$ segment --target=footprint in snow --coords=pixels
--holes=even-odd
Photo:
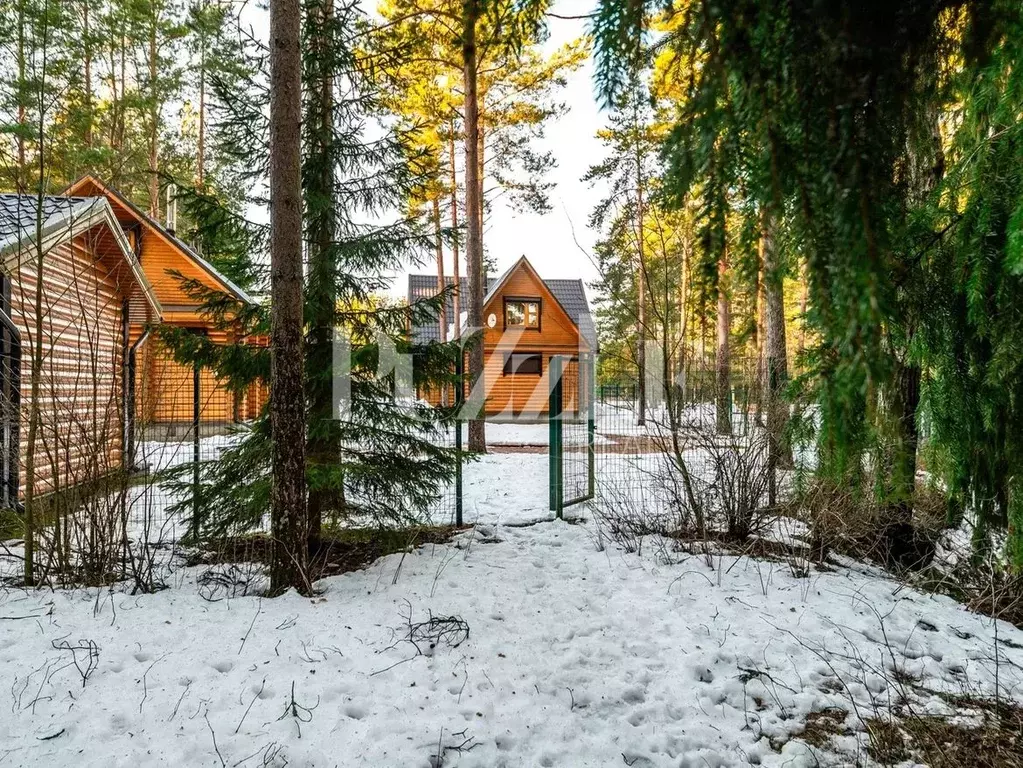
[[[360,720],[366,716],[366,710],[361,706],[354,704],[349,704],[344,709],[344,714],[351,719]]]
[[[622,697],[625,702],[631,704],[645,703],[645,692],[640,688],[630,688],[625,691]]]
[[[212,664],[212,667],[217,671],[223,674],[228,672],[232,670],[234,665],[232,661],[223,661]]]
[[[702,666],[693,668],[693,674],[695,679],[700,682],[706,683],[710,683],[714,681],[714,674],[708,667]]]

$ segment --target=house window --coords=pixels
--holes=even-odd
[[[505,300],[505,327],[517,327],[538,329],[540,322],[540,302],[536,300]]]
[[[542,372],[542,355],[538,353],[509,353],[505,355],[504,369],[503,371],[504,375],[522,374],[539,376]]]

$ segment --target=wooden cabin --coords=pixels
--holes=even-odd
[[[25,494],[31,468],[35,492],[40,495],[93,481],[123,468],[129,438],[129,328],[160,321],[161,305],[108,201],[103,197],[43,197],[41,216],[36,196],[0,194],[0,256],[2,260],[2,290],[0,294],[0,392],[2,396],[2,505],[16,508]],[[29,455],[30,423],[34,395],[37,399],[31,462]]]
[[[568,411],[575,411],[581,403],[577,393],[588,384],[580,376],[579,355],[596,352],[595,332],[583,282],[576,279],[542,279],[524,255],[504,275],[489,281],[483,307],[484,335],[485,413],[487,417],[546,416],[549,405],[549,375],[551,357],[558,355],[566,359],[563,370],[564,407]],[[436,275],[409,275],[408,302],[436,297],[440,290]],[[440,320],[412,328],[413,340],[419,343],[439,342],[442,337]],[[452,340],[455,328],[453,301],[446,301],[444,339]],[[420,394],[435,406],[441,401],[441,391],[428,391]],[[464,311],[468,288],[464,278],[460,281],[461,307]],[[446,284],[452,288],[453,280],[448,277]],[[459,321],[464,329],[464,312]]]
[[[85,176],[66,189],[66,194],[104,196],[108,201],[128,241],[163,308],[163,323],[208,335],[214,342],[225,343],[233,341],[223,329],[217,327],[200,312],[200,302],[186,292],[179,276],[197,281],[207,288],[226,293],[241,302],[254,303],[253,299],[175,235],[174,221],[162,226],[115,190],[92,176]],[[131,329],[132,345],[138,343],[138,362],[135,386],[137,419],[145,424],[167,426],[170,435],[190,428],[194,413],[194,370],[177,362],[168,349],[156,337],[147,337],[144,325],[133,325]],[[200,370],[199,416],[204,430],[257,417],[267,399],[266,387],[253,385],[243,398],[233,394],[208,370]]]

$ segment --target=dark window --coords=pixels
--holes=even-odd
[[[541,375],[542,371],[542,356],[538,353],[511,353],[505,355],[504,370],[504,375],[520,374],[537,375]]]
[[[539,328],[540,322],[540,300],[506,300],[505,305],[505,327]]]

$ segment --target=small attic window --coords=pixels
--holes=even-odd
[[[524,299],[507,299],[505,303],[505,326],[535,329],[540,329],[540,302],[537,298],[532,300]]]

